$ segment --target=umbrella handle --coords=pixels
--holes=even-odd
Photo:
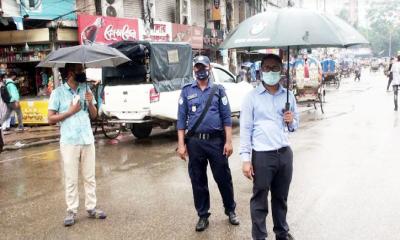
[[[286,102],[284,112],[286,112],[290,110],[290,103],[288,102]],[[288,131],[290,132],[294,132],[294,129],[289,126],[289,123],[286,123]]]
[[[290,84],[290,62],[289,64],[290,58],[290,46],[288,46],[287,49],[287,100],[285,105],[285,109],[284,111],[286,112],[290,110],[289,94]],[[287,127],[289,132],[294,132],[294,129],[292,128],[290,128],[289,123],[287,123]]]

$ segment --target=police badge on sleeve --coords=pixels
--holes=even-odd
[[[222,104],[226,106],[228,104],[228,100],[227,96],[225,96],[220,100],[222,100]]]

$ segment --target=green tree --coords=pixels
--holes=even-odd
[[[382,52],[381,56],[392,56],[396,54],[400,49],[400,1],[394,0],[388,1],[379,1],[372,2],[369,9],[367,13],[367,18],[369,22],[369,27],[366,29],[359,29],[370,42],[374,55],[378,55]]]

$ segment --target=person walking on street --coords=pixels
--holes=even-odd
[[[397,57],[397,61],[394,62],[391,69],[393,76],[392,84],[394,93],[394,104],[395,106],[394,111],[398,111],[398,91],[400,83],[400,53]]]
[[[60,151],[62,157],[64,174],[65,194],[67,209],[67,215],[64,221],[64,226],[70,226],[74,224],[79,204],[78,185],[79,165],[81,165],[85,191],[85,205],[89,218],[106,219],[106,214],[97,207],[95,171],[95,151],[94,138],[91,127],[90,119],[94,119],[97,115],[96,102],[90,89],[86,89],[86,77],[81,64],[66,64],[65,68],[66,72],[66,82],[52,92],[49,102],[49,110],[48,119],[50,124],[61,123]],[[82,108],[86,105],[87,109]]]
[[[20,95],[16,86],[15,80],[17,76],[17,74],[13,71],[12,71],[8,73],[6,78],[4,79],[4,83],[9,96],[9,101],[6,101],[8,109],[5,118],[8,119],[10,118],[12,112],[14,111],[17,113],[18,125],[17,131],[22,132],[20,131],[24,131],[23,118],[23,116],[20,104]]]
[[[388,69],[388,81],[387,88],[387,92],[389,92],[389,88],[393,79],[392,66],[394,62],[394,58],[393,57],[390,59],[390,63]]]
[[[355,76],[354,81],[356,81],[360,82],[361,74],[361,67],[359,63],[355,63]]]
[[[194,70],[196,78],[194,82],[183,87],[179,101],[177,126],[178,130],[178,147],[177,152],[182,160],[186,160],[187,155],[189,158],[188,169],[193,191],[194,203],[199,219],[196,227],[196,231],[204,231],[208,226],[210,202],[207,175],[207,166],[209,162],[215,180],[221,193],[226,215],[227,215],[231,225],[239,225],[240,223],[235,212],[236,204],[234,200],[234,195],[231,172],[229,166],[228,159],[231,155],[233,151],[232,144],[232,123],[230,106],[224,89],[221,85],[214,84],[210,71],[211,67],[209,58],[205,56],[197,56],[194,60]],[[188,132],[184,135],[187,128]]]
[[[287,201],[293,170],[293,153],[290,147],[288,139],[288,130],[293,131],[297,129],[299,124],[299,120],[295,98],[292,92],[289,93],[290,110],[286,111],[284,109],[286,103],[287,89],[283,88],[279,83],[282,67],[282,61],[279,56],[272,54],[268,54],[262,59],[261,68],[261,75],[262,83],[258,87],[248,94],[243,103],[240,117],[240,154],[243,164],[242,169],[244,176],[253,181],[253,194],[250,201],[250,208],[252,224],[252,235],[253,239],[267,239],[266,219],[268,212],[268,192],[271,192],[272,215],[276,240],[290,240],[295,238],[289,233],[289,227],[286,219],[287,211]]]
[[[0,97],[0,126],[1,126],[6,119],[7,109],[8,111],[7,105],[4,101],[2,97]],[[4,142],[2,127],[0,127],[0,153],[2,152],[5,143]],[[0,87],[1,89],[4,85],[3,80],[5,76],[3,75],[5,74],[1,74],[0,77]]]

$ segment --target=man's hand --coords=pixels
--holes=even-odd
[[[284,122],[288,124],[291,124],[293,122],[294,118],[293,113],[289,111],[287,111],[285,112],[283,118],[284,116]]]
[[[242,167],[243,175],[248,178],[248,179],[253,180],[254,173],[252,163],[250,162],[244,162]]]
[[[93,101],[93,94],[89,91],[88,90],[85,94],[85,100],[88,101],[88,102],[90,105]]]
[[[226,142],[224,146],[224,149],[223,154],[228,158],[232,155],[233,151],[232,143],[230,142]]]
[[[81,109],[80,103],[79,102],[75,104],[71,103],[71,104],[68,111],[70,116],[71,116],[80,111]]]
[[[186,145],[179,145],[177,151],[177,152],[179,156],[182,160],[186,161],[186,158],[188,154],[187,155],[187,150]]]

